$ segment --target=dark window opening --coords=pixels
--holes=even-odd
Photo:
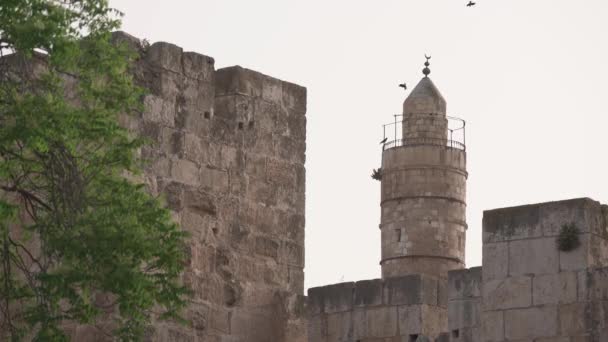
[[[452,337],[455,338],[459,338],[459,330],[457,329],[455,330],[453,330],[452,333]]]
[[[204,118],[206,119],[210,119],[210,112],[206,111],[204,113]]]
[[[241,130],[245,127],[244,126],[243,122],[239,122],[238,125],[238,129]]]
[[[409,335],[409,342],[416,342],[416,339],[417,341],[419,335],[417,334],[413,334]]]
[[[248,124],[248,128],[251,129],[253,129],[254,125],[254,121],[250,121]]]
[[[401,242],[402,236],[401,229],[396,229],[397,241],[400,242]]]

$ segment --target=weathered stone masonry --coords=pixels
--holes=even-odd
[[[188,265],[182,279],[194,292],[185,314],[188,326],[156,321],[145,340],[152,341],[269,342],[608,342],[608,206],[587,198],[484,211],[483,226],[483,267],[464,269],[466,162],[464,146],[454,145],[446,134],[446,102],[426,76],[404,102],[402,137],[383,150],[381,219],[382,249],[382,279],[344,283],[309,289],[309,298],[303,297],[306,118],[306,89],[241,67],[214,70],[214,59],[162,42],[143,49],[137,39],[119,32],[113,38],[133,45],[142,55],[132,68],[137,82],[151,91],[144,99],[144,112],[120,120],[134,134],[147,137],[154,143],[140,152],[149,162],[142,177],[151,194],[164,196],[175,220],[190,234],[187,251]],[[562,227],[571,224],[577,227],[580,246],[570,251],[560,251],[555,243]],[[74,341],[102,341],[108,339],[91,326],[68,327]]]
[[[309,289],[309,342],[585,342],[608,342],[608,206],[586,198],[484,211],[483,224],[483,266],[464,270],[466,169],[466,155],[463,147],[446,137],[445,101],[428,77],[424,77],[404,102],[402,138],[384,145],[381,175],[381,189],[382,279],[345,283]],[[562,226],[575,225],[581,245],[570,251],[559,250],[557,242]]]
[[[304,229],[306,122],[306,88],[236,66],[215,71],[213,59],[166,43],[155,43],[148,48],[134,67],[136,81],[151,90],[144,100],[145,110],[141,115],[124,119],[129,129],[150,139],[155,144],[142,150],[142,156],[150,161],[143,176],[152,194],[164,194],[176,220],[190,235],[188,251],[188,267],[182,279],[195,293],[185,315],[192,326],[183,326],[162,322],[155,324],[149,338],[153,341],[303,341],[306,331],[302,319],[304,303]],[[114,38],[139,46],[139,41],[119,32]],[[84,340],[87,329],[82,327],[74,340]]]

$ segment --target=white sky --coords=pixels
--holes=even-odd
[[[465,8],[466,0],[255,0],[110,0],[111,4],[125,12],[123,30],[150,41],[166,41],[214,57],[218,68],[236,64],[308,87],[306,238],[306,287],[380,277],[379,183],[370,178],[371,171],[380,165],[381,124],[392,121],[392,115],[399,113],[405,93],[396,85],[406,80],[411,90],[421,77],[425,53],[431,54],[431,77],[447,100],[449,114],[467,120],[468,184],[468,202],[467,267],[481,265],[481,219],[483,210],[501,207],[577,197],[589,197],[608,204],[608,85],[608,0],[477,0],[477,7]]]

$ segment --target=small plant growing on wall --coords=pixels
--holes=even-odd
[[[579,229],[572,223],[562,225],[559,235],[557,239],[557,246],[560,251],[567,252],[576,249],[580,244],[579,235]]]
[[[380,181],[382,178],[382,169],[380,168],[376,169],[373,169],[373,171],[371,177],[376,180]]]

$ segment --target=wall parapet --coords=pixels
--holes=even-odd
[[[438,278],[418,274],[392,278],[367,280],[343,283],[308,289],[309,313],[313,315],[323,313],[333,313],[353,310],[358,307],[371,306],[413,305],[422,304],[445,307],[446,301],[442,298],[447,296],[445,282]]]

